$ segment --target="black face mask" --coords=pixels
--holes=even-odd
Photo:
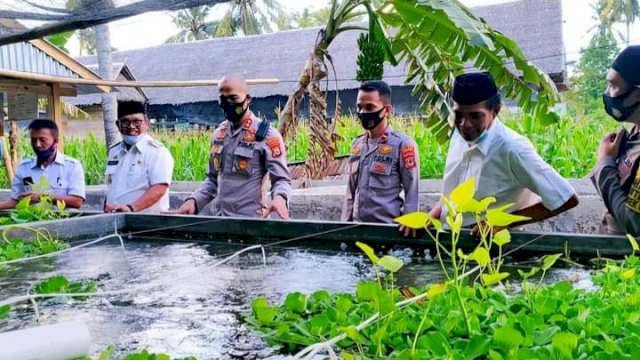
[[[373,129],[381,123],[383,119],[379,116],[385,108],[379,110],[374,112],[358,112],[358,116],[364,129],[369,130]]]
[[[225,115],[225,118],[234,124],[241,120],[247,110],[244,105],[245,105],[247,99],[246,99],[239,103],[236,103],[227,99],[225,96],[220,96],[220,105]]]
[[[640,102],[636,102],[635,104],[628,106],[624,106],[624,103],[627,99],[636,89],[634,86],[630,91],[626,93],[616,97],[611,97],[606,91],[603,95],[603,100],[606,112],[614,119],[619,122],[623,122],[628,120],[636,111],[640,106]]]
[[[47,160],[55,153],[56,149],[56,145],[54,144],[48,149],[42,150],[38,150],[34,149],[35,155],[36,153],[37,163],[42,163]]]

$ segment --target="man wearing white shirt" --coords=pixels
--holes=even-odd
[[[498,200],[492,207],[498,207],[511,203],[515,204],[510,211],[514,214],[527,217],[531,219],[511,225],[517,226],[541,221],[557,215],[578,205],[578,198],[572,186],[538,155],[529,140],[513,131],[500,122],[497,117],[501,108],[501,98],[492,76],[487,73],[470,73],[456,77],[452,97],[452,106],[455,117],[453,121],[454,130],[447,157],[443,182],[443,194],[447,199],[456,187],[472,177],[476,180],[475,198],[479,200],[491,196]],[[442,219],[446,218],[446,208],[439,202],[430,212],[431,216]],[[474,225],[474,219],[470,216],[464,216],[464,226]]]
[[[169,187],[171,183],[174,164],[174,159],[166,147],[148,134],[149,122],[146,111],[146,104],[138,102],[119,102],[118,107],[118,117],[117,124],[122,135],[123,141],[109,149],[107,166],[105,173],[108,186],[104,206],[104,212],[130,212],[159,213],[169,209]]]

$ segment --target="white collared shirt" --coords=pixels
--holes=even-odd
[[[458,131],[454,131],[451,141],[446,162],[443,189],[443,195],[448,198],[453,189],[471,177],[475,177],[476,183],[475,199],[479,200],[492,196],[498,201],[490,207],[497,207],[511,203],[516,203],[510,211],[516,211],[541,201],[548,210],[557,210],[575,194],[574,188],[537,154],[530,141],[507,127],[496,118],[485,139],[478,144],[471,145],[463,139]],[[475,221],[466,215],[464,225],[470,225]],[[442,219],[445,219],[447,210],[443,207]]]
[[[123,142],[109,149],[107,168],[105,172],[107,187],[106,201],[110,204],[130,205],[143,195],[152,185],[161,184],[171,185],[174,163],[174,159],[164,145],[152,138],[148,134],[144,134],[140,140],[128,150]],[[169,193],[168,189],[158,202],[148,208],[141,211],[143,213],[158,213],[169,209]]]
[[[52,195],[67,195],[76,196],[85,199],[85,186],[84,173],[82,165],[78,160],[67,156],[62,153],[58,152],[53,162],[46,167],[37,164],[37,159],[34,157],[21,161],[15,174],[12,183],[12,193],[11,198],[17,201],[22,193],[34,191],[33,186],[27,183],[39,184],[42,177],[44,176],[51,188]]]

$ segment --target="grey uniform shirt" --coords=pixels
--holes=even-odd
[[[341,220],[346,221],[381,223],[392,223],[394,218],[418,210],[419,183],[420,178],[418,153],[415,142],[406,135],[387,127],[383,135],[376,139],[368,139],[367,134],[357,138],[352,144],[352,151],[349,160],[350,172]],[[404,190],[404,200],[400,195]]]
[[[85,199],[85,182],[82,164],[77,160],[58,152],[53,162],[46,167],[39,166],[35,157],[24,160],[20,163],[12,181],[12,199],[17,201],[22,193],[34,191],[31,185],[25,184],[25,180],[30,177],[35,185],[38,185],[42,177],[45,177],[50,187],[52,195],[75,196]]]
[[[637,127],[634,127],[621,147],[618,155],[615,159],[610,157],[605,158],[597,163],[591,175],[591,179],[601,197],[608,211],[604,220],[608,231],[614,233],[627,233],[636,236],[640,236],[640,134]]]
[[[112,204],[130,205],[143,195],[151,186],[159,184],[171,185],[174,162],[173,157],[163,144],[155,140],[149,134],[144,134],[140,140],[128,150],[123,142],[109,149],[107,168],[105,172],[107,186],[106,202]],[[157,202],[148,208],[139,212],[143,213],[158,213],[169,209],[169,190]]]
[[[212,139],[209,166],[206,181],[189,197],[195,200],[197,209],[201,211],[210,201],[215,200],[216,216],[260,217],[262,213],[262,186],[265,174],[269,174],[271,182],[271,198],[280,195],[289,201],[291,188],[291,179],[287,163],[286,155],[282,137],[277,130],[270,128],[264,140],[257,141],[255,136],[261,120],[250,113],[250,117],[243,120],[235,128],[230,121],[224,121],[215,131]]]

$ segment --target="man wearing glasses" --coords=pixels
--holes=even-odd
[[[158,213],[169,209],[169,194],[168,190],[171,183],[174,163],[173,157],[163,144],[155,140],[148,134],[149,122],[146,111],[146,104],[138,102],[119,102],[118,107],[118,117],[117,124],[122,136],[123,141],[109,149],[106,173],[106,181],[108,186],[104,208],[104,212],[131,212]]]

